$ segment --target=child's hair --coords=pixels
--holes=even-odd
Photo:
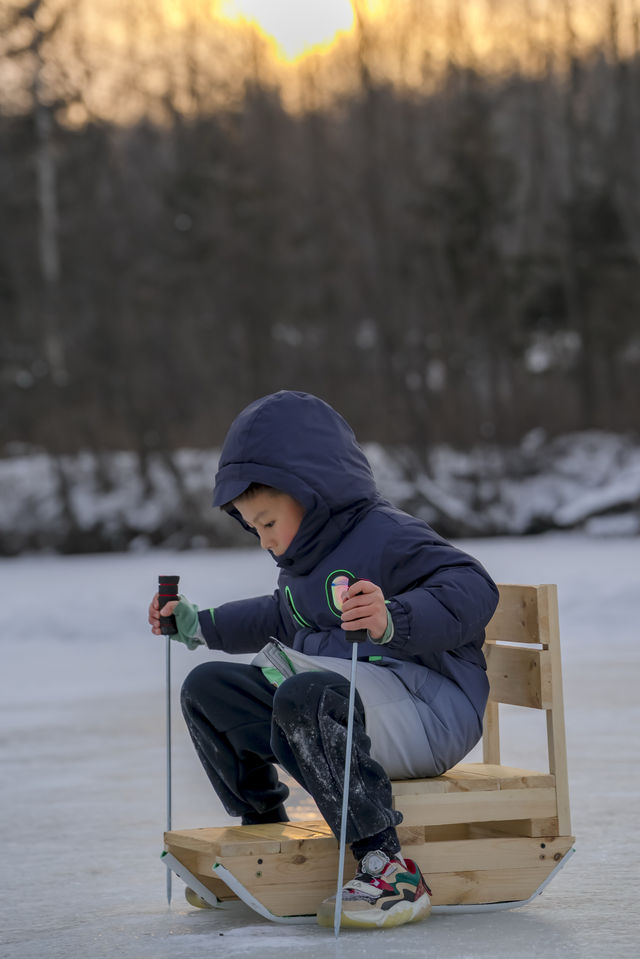
[[[282,495],[282,491],[274,487],[268,485],[255,482],[252,482],[249,486],[230,503],[225,505],[222,509],[227,509],[233,506],[234,503],[242,502],[250,499],[262,492],[267,492],[273,495]]]

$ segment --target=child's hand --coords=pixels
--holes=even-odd
[[[156,593],[149,607],[149,611],[148,620],[152,628],[152,632],[156,635],[162,635],[160,624],[160,616],[169,616],[173,614],[178,604],[178,600],[167,603],[161,610],[159,608],[158,593]]]
[[[167,638],[183,643],[188,649],[192,650],[205,643],[199,624],[198,615],[198,607],[187,600],[183,595],[177,600],[166,603],[160,610],[157,592],[149,607],[148,620],[155,635],[163,635],[160,624],[160,616],[167,617],[175,614],[177,631],[172,633]]]
[[[384,634],[387,627],[387,610],[383,594],[380,588],[368,580],[360,580],[355,583],[345,592],[342,607],[342,628],[346,631],[352,631],[362,629],[368,630],[369,634],[373,640],[380,639]]]

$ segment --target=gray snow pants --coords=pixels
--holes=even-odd
[[[314,799],[320,811],[337,838],[340,830],[350,680],[332,671],[308,671],[289,677],[277,688],[270,684],[257,666],[228,662],[205,662],[194,669],[185,680],[182,691],[182,709],[194,746],[208,777],[229,815],[241,816],[243,824],[286,821],[284,803],[290,791],[280,782],[274,763],[279,763]],[[394,827],[403,819],[392,807],[391,783],[383,767],[371,757],[371,744],[366,732],[362,700],[356,692],[354,720],[350,792],[346,837],[354,849],[370,837],[384,835],[390,852],[397,844]]]

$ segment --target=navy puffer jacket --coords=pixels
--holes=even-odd
[[[497,606],[497,587],[477,560],[443,540],[429,525],[392,506],[379,495],[369,463],[349,426],[333,408],[313,395],[285,390],[254,402],[235,419],[225,440],[216,477],[213,504],[224,507],[246,527],[232,501],[254,481],[288,492],[306,510],[300,528],[285,554],[274,558],[281,570],[274,595],[230,602],[200,613],[201,629],[209,647],[235,653],[258,651],[272,637],[307,654],[350,658],[352,648],[341,628],[339,612],[332,606],[330,584],[336,573],[344,570],[381,587],[394,623],[394,637],[383,647],[367,642],[358,646],[358,658],[381,657],[375,661],[393,670],[418,699],[427,702],[437,693],[439,676],[447,676],[465,691],[481,719],[489,690],[483,653],[484,628]]]

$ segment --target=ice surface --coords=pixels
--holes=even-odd
[[[569,763],[576,855],[537,901],[521,910],[477,916],[435,917],[423,924],[379,933],[343,932],[335,945],[331,931],[312,926],[283,927],[267,923],[240,905],[224,914],[194,910],[183,901],[181,881],[174,879],[174,902],[168,910],[165,898],[165,872],[159,858],[164,826],[164,640],[153,637],[146,627],[146,606],[159,573],[181,573],[183,591],[201,606],[272,589],[276,568],[258,549],[246,551],[130,554],[77,557],[27,557],[0,561],[4,616],[0,706],[2,759],[0,953],[3,959],[202,959],[217,956],[297,957],[442,956],[451,959],[530,956],[620,959],[638,955],[638,808],[640,801],[638,753],[640,662],[640,542],[634,538],[595,540],[576,533],[535,538],[478,540],[465,544],[501,582],[555,582],[559,583]],[[174,827],[214,825],[229,821],[205,780],[174,709]],[[518,709],[509,710],[510,732],[503,735],[505,760],[542,766],[545,730],[531,736]],[[210,652],[201,649],[192,653],[173,643],[174,705],[182,676]],[[290,800],[297,816],[316,814],[299,790]]]

